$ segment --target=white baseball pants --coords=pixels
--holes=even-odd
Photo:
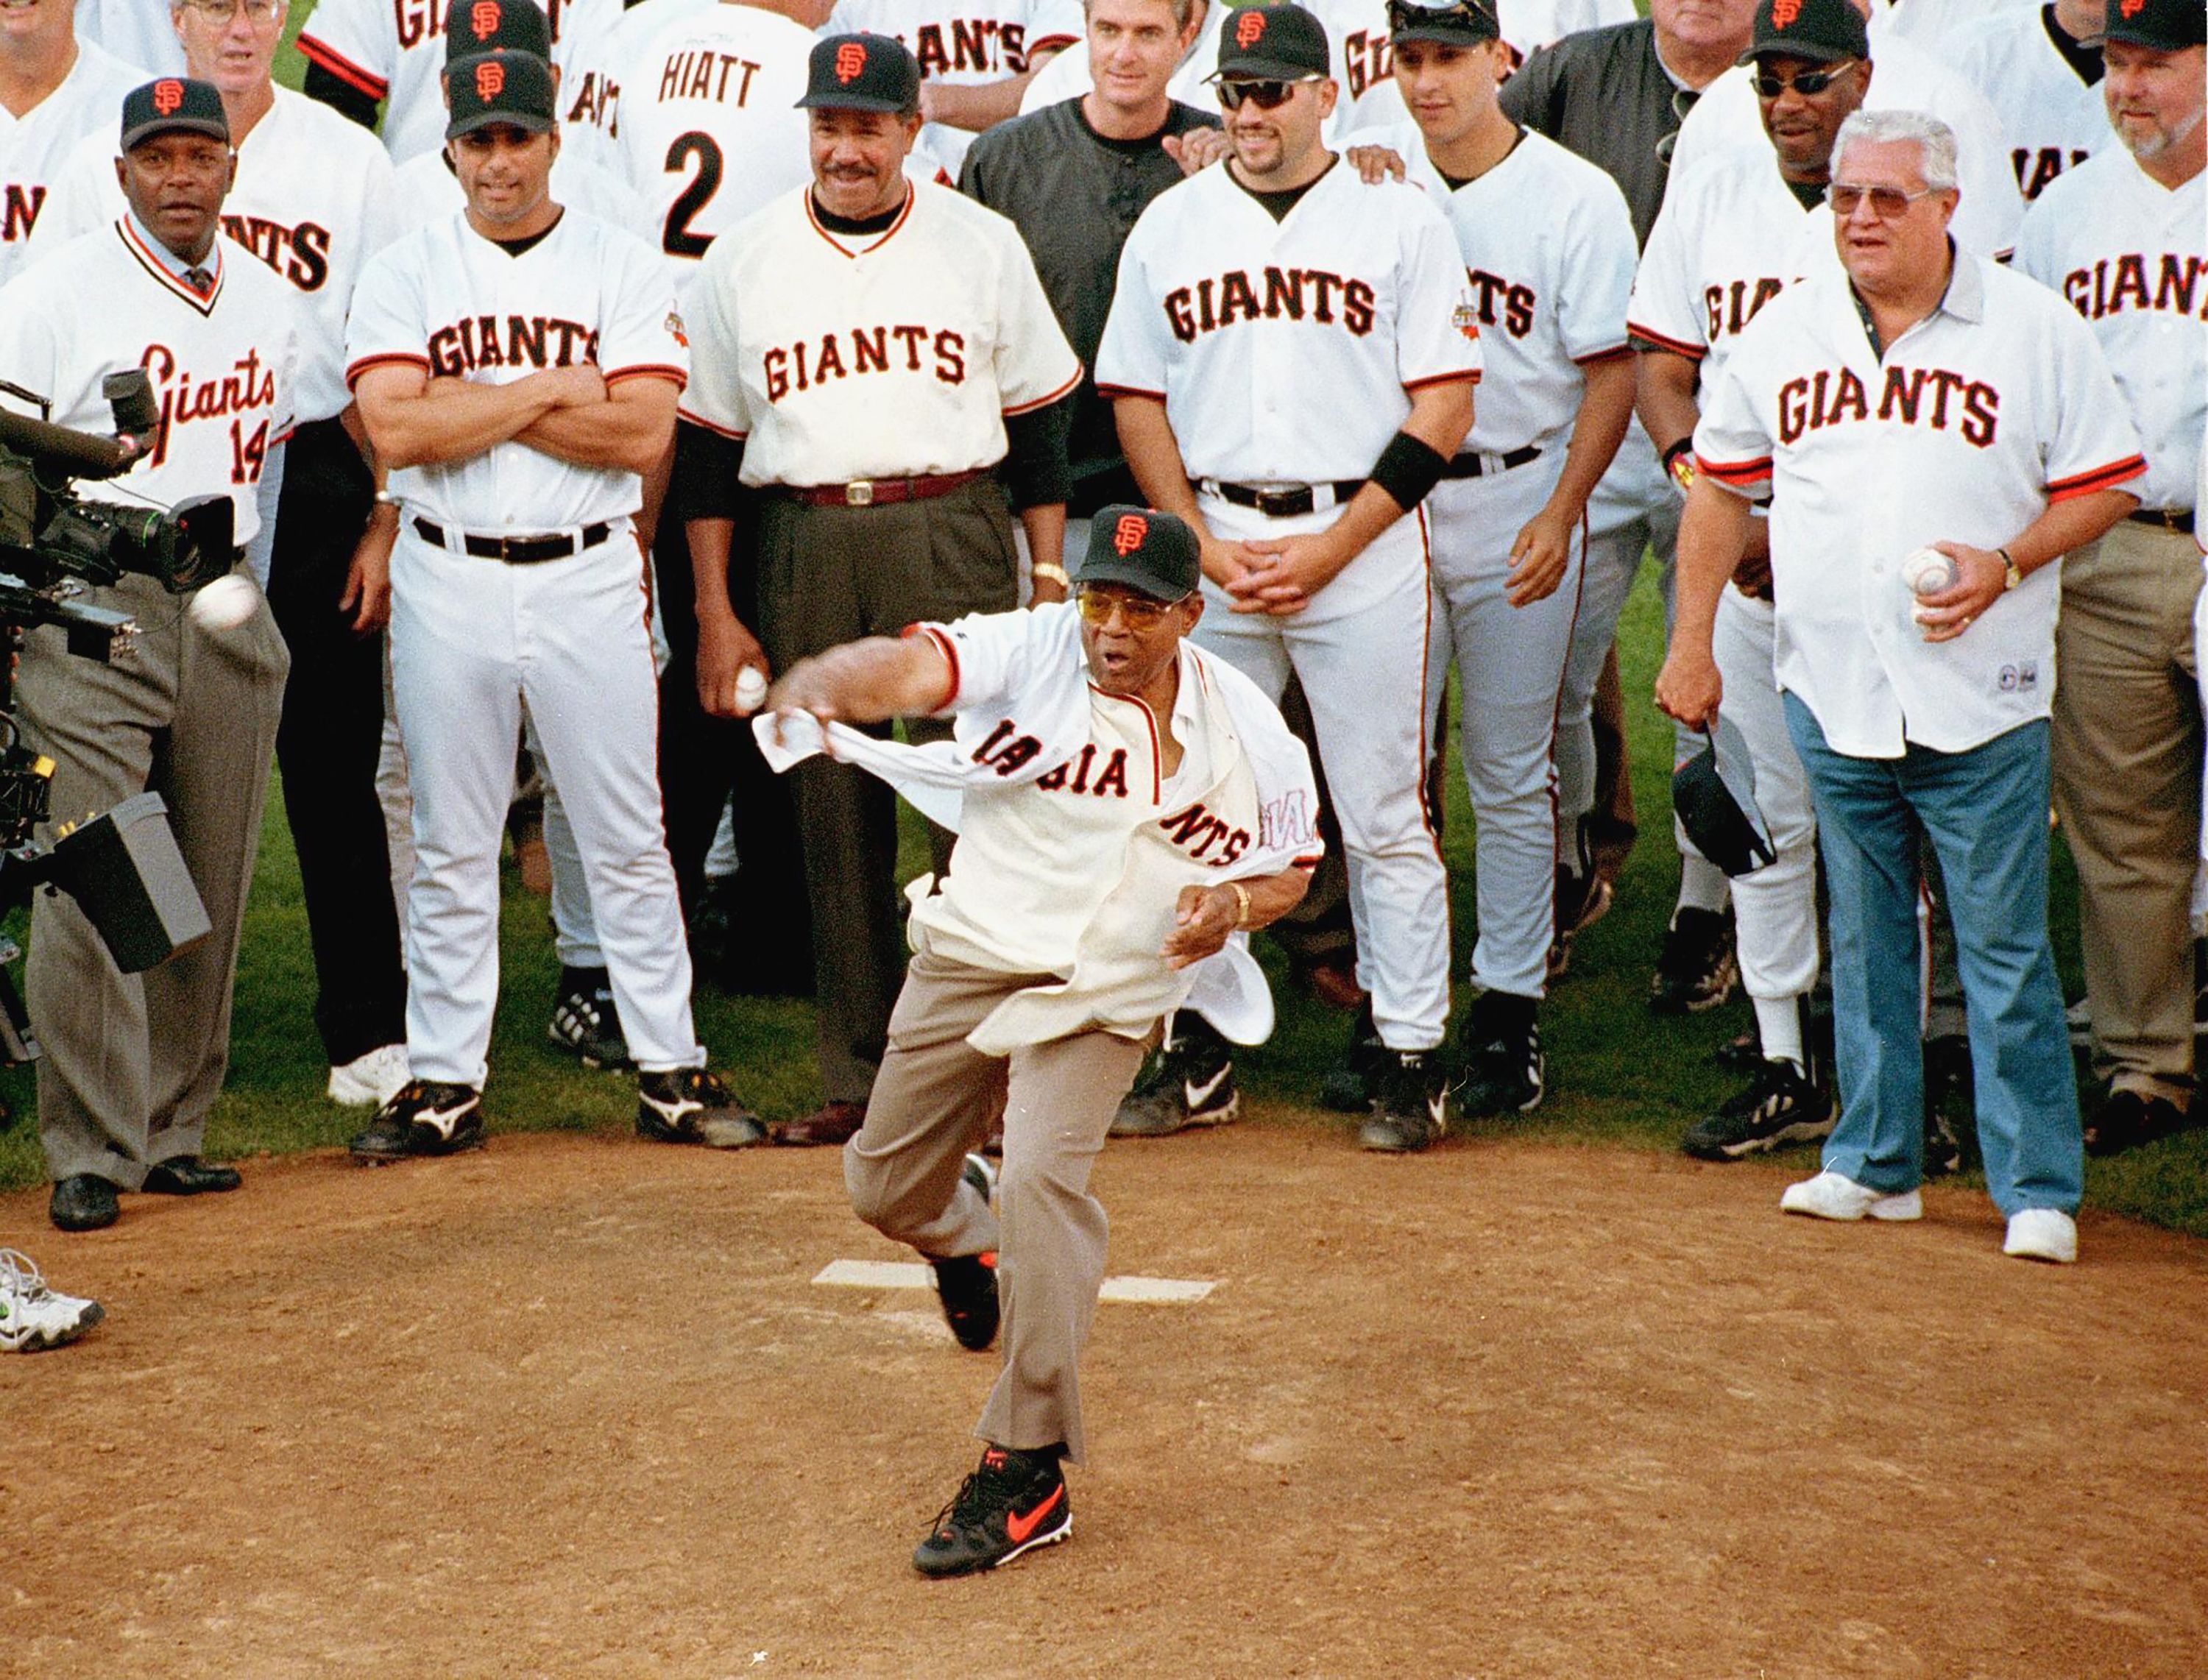
[[[1778,855],[1771,864],[1731,881],[1737,955],[1743,985],[1751,998],[1774,1001],[1807,995],[1815,982],[1820,951],[1815,901],[1815,823],[1808,781],[1788,730],[1774,673],[1775,609],[1729,587],[1722,593],[1712,645],[1723,683],[1722,714],[1737,727],[1748,746],[1755,775],[1756,801]]]
[[[1547,954],[1554,933],[1554,872],[1558,855],[1555,747],[1558,707],[1583,577],[1583,534],[1575,531],[1568,569],[1553,593],[1521,609],[1507,601],[1510,550],[1519,531],[1545,506],[1563,471],[1564,454],[1557,449],[1521,466],[1475,479],[1443,481],[1427,499],[1437,609],[1427,670],[1427,729],[1437,724],[1452,657],[1461,675],[1460,747],[1474,815],[1478,927],[1471,976],[1475,987],[1536,999],[1545,995]]]
[[[513,760],[525,704],[566,801],[621,1023],[639,1068],[652,1071],[704,1063],[690,1016],[691,970],[671,865],[666,851],[656,772],[657,683],[636,550],[622,525],[609,542],[564,560],[521,567],[452,553],[423,540],[406,518],[392,559],[393,688],[411,785],[416,866],[408,896],[408,1049],[415,1078],[483,1085],[498,982],[498,855],[513,783]]]

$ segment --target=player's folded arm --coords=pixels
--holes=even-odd
[[[678,369],[630,367],[611,370],[604,375],[606,392],[604,401],[557,407],[545,412],[516,434],[514,440],[562,461],[587,467],[614,468],[642,474],[653,470],[674,439],[683,375]]]
[[[432,385],[429,361],[419,355],[368,355],[355,359],[347,371],[363,423],[383,466],[394,470],[466,459],[515,437],[544,411],[550,403],[528,380],[505,387],[446,378]]]

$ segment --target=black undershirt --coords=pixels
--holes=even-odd
[[[905,208],[905,199],[901,197],[897,203],[886,211],[865,218],[849,218],[832,213],[821,205],[816,195],[813,200],[813,210],[821,226],[828,231],[849,237],[869,236],[887,231]]]
[[[2042,7],[2042,25],[2049,41],[2085,86],[2097,86],[2105,73],[2105,61],[2098,45],[2089,45],[2069,35],[2058,23],[2055,6],[2050,3]]]
[[[1789,191],[1794,195],[1805,211],[1813,210],[1826,201],[1827,183],[1797,182],[1781,177]]]
[[[1322,181],[1340,161],[1339,155],[1330,159],[1325,169],[1311,181],[1293,188],[1263,191],[1249,187],[1231,167],[1227,171],[1230,180],[1261,205],[1277,222],[1283,220],[1304,195]]]
[[[1441,170],[1437,165],[1437,171],[1452,193],[1461,190],[1479,177],[1475,176],[1459,177]],[[1515,152],[1520,142],[1523,140],[1526,131],[1522,126],[1513,123],[1514,134],[1510,146],[1490,169],[1498,166]]]
[[[549,225],[533,234],[513,239],[493,239],[489,241],[511,257],[519,258],[541,243],[556,229],[564,216],[563,206]]]

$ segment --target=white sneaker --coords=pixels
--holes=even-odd
[[[405,1044],[391,1044],[376,1048],[347,1064],[331,1068],[327,1088],[328,1100],[341,1106],[381,1108],[406,1083],[411,1073]]]
[[[18,1251],[0,1248],[0,1352],[27,1352],[57,1347],[77,1339],[103,1320],[105,1311],[95,1300],[67,1296],[50,1288],[34,1263]]]
[[[2008,1219],[2003,1251],[2006,1255],[2058,1263],[2073,1263],[2078,1257],[2076,1225],[2072,1216],[2053,1209],[2028,1209],[2019,1212]]]
[[[1892,1221],[1914,1221],[1922,1218],[1921,1196],[1917,1190],[1891,1195],[1856,1182],[1834,1171],[1826,1170],[1815,1177],[1788,1186],[1779,1201],[1782,1210],[1833,1221],[1852,1221],[1866,1218]]]

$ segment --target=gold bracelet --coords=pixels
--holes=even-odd
[[[1240,882],[1230,882],[1226,884],[1234,894],[1237,901],[1237,912],[1233,927],[1239,931],[1248,928],[1251,909],[1251,897],[1245,887]]]

